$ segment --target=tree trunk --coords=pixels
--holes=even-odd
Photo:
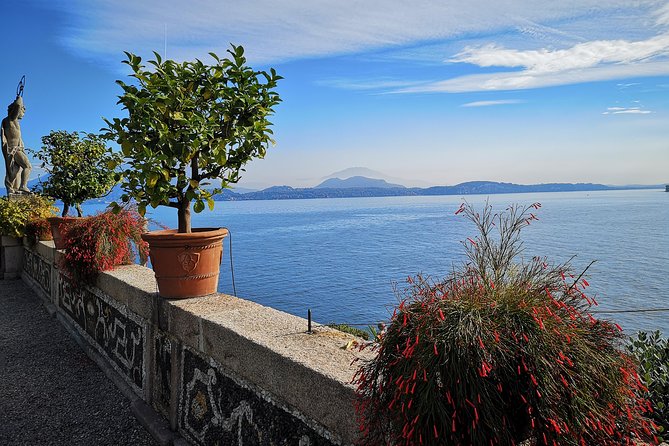
[[[80,204],[76,204],[76,206],[75,206],[77,211],[78,217],[83,217],[83,212],[81,207]]]
[[[191,220],[190,205],[190,201],[185,199],[179,203],[178,214],[178,233],[191,233]]]
[[[69,204],[64,202],[63,205],[62,217],[66,217],[69,211]]]

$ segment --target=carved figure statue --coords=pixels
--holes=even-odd
[[[6,169],[5,185],[8,194],[25,194],[30,193],[27,185],[32,167],[25,152],[21,132],[19,120],[22,119],[25,113],[25,108],[22,97],[17,95],[16,99],[8,107],[8,116],[2,120],[1,126],[2,132],[2,152],[4,157]]]

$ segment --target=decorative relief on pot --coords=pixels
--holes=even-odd
[[[177,258],[182,267],[185,271],[189,273],[193,271],[197,266],[199,262],[200,258],[200,253],[195,253],[187,251],[184,251],[179,254]]]

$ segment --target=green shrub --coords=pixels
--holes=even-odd
[[[639,363],[639,374],[647,390],[642,390],[641,395],[650,401],[653,408],[652,418],[661,428],[661,436],[665,441],[669,439],[669,338],[663,339],[659,330],[652,333],[639,332],[636,337],[631,339],[628,349],[635,356]]]
[[[81,203],[87,200],[103,196],[108,193],[116,183],[114,171],[108,167],[120,158],[108,148],[104,139],[97,135],[63,131],[52,131],[47,135],[42,137],[42,147],[40,151],[34,151],[36,157],[43,162],[41,166],[49,175],[45,183],[39,184],[40,191],[47,195],[63,202],[62,217],[67,216],[71,205],[76,208],[78,216],[82,217]]]
[[[635,393],[642,387],[633,359],[623,352],[621,329],[615,324],[594,318],[589,311],[593,301],[583,292],[588,285],[582,274],[575,275],[569,263],[554,265],[544,258],[535,257],[528,261],[517,260],[523,249],[519,231],[536,218],[531,211],[541,206],[537,203],[525,208],[511,207],[501,214],[494,214],[488,204],[479,215],[471,206],[462,206],[457,213],[464,213],[478,228],[479,236],[464,243],[468,261],[443,281],[435,282],[420,276],[408,279],[409,285],[387,328],[371,346],[377,356],[361,366],[355,379],[360,397],[357,408],[364,445],[513,445],[533,437],[538,445],[612,445],[633,444],[636,439],[652,439],[652,425],[645,417],[650,405]]]
[[[15,198],[0,197],[0,235],[15,237],[23,237],[25,234],[26,226],[30,221],[41,219],[55,215],[57,209],[53,205],[53,201],[46,197],[40,195],[34,194],[15,199]]]
[[[345,324],[338,324],[334,322],[326,325],[330,327],[343,332],[357,336],[365,340],[368,340],[370,336],[370,332]]]

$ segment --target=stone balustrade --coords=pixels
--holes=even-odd
[[[167,420],[173,430],[194,444],[250,445],[261,444],[316,446],[353,444],[356,440],[357,426],[354,408],[355,392],[350,382],[357,367],[352,361],[366,354],[344,348],[355,337],[326,327],[317,327],[312,334],[306,334],[307,320],[239,298],[222,294],[184,300],[167,300],[157,296],[153,270],[137,265],[123,266],[99,276],[96,286],[76,287],[58,268],[58,253],[51,242],[41,242],[32,248],[24,246],[22,277],[35,291],[54,305],[57,310],[106,361],[133,391]]]

